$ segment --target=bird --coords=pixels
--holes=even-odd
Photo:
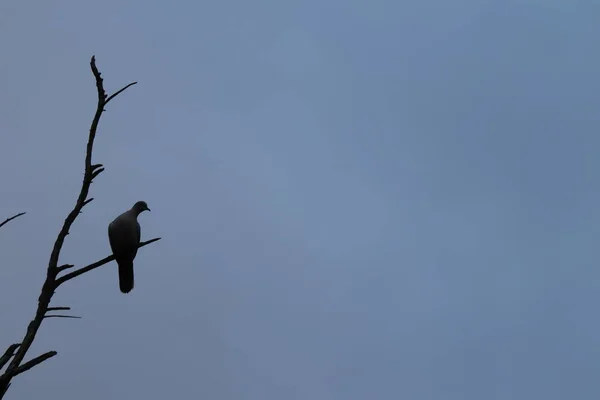
[[[131,292],[134,286],[134,279],[133,262],[136,256],[141,237],[141,232],[140,225],[137,219],[140,214],[145,211],[151,211],[145,201],[137,201],[132,208],[116,217],[108,226],[108,234],[110,246],[118,266],[119,283],[120,291],[125,294]]]

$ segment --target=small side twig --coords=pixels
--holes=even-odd
[[[16,350],[20,345],[20,343],[16,343],[9,346],[5,352],[0,359],[0,369],[2,369],[14,354]]]
[[[107,98],[105,102],[105,106],[107,104],[114,98],[127,89],[132,86],[137,84],[138,83],[137,81],[135,82],[130,83],[124,87],[108,97]]]
[[[4,225],[13,220],[21,216],[26,214],[26,212],[22,212],[8,218],[1,223],[0,222],[0,227],[4,226]]]
[[[47,310],[47,312],[54,311],[67,311],[71,310],[71,307],[48,307]]]
[[[67,269],[73,268],[75,266],[71,264],[65,264],[56,268],[57,273],[61,272]]]
[[[83,206],[85,206],[94,200],[94,198],[90,198],[88,199],[83,202]]]
[[[62,315],[47,315],[43,317],[46,318],[61,318],[76,319],[80,319],[83,318],[78,316]]]

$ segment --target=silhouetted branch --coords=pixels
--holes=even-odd
[[[57,286],[58,286],[69,280],[95,269],[112,261],[115,260],[114,254],[105,258],[87,266],[74,271],[64,275],[56,280]],[[157,241],[161,240],[161,238],[156,238],[143,242],[139,244],[138,248],[140,248]]]
[[[102,168],[99,168],[101,169],[98,169],[92,172],[91,178],[92,180],[94,179],[101,173],[106,169]],[[85,206],[85,201],[84,204]]]
[[[26,212],[21,212],[9,218],[8,218],[1,223],[0,222],[0,227],[4,226],[4,225],[13,220],[21,216],[26,214]]]
[[[94,198],[90,198],[88,199],[83,202],[83,206],[87,205],[88,204],[94,200]]]
[[[97,102],[96,111],[90,127],[86,149],[83,180],[79,194],[73,208],[66,218],[56,238],[49,260],[46,272],[46,277],[38,299],[38,304],[34,318],[30,321],[21,344],[11,346],[0,359],[3,365],[9,363],[4,373],[0,375],[0,398],[1,400],[11,384],[11,379],[57,354],[54,350],[41,355],[27,362],[23,363],[24,358],[31,346],[42,323],[45,318],[80,318],[75,316],[57,315],[46,315],[48,311],[68,310],[68,307],[49,307],[50,303],[55,291],[59,285],[82,274],[114,260],[112,256],[67,274],[60,278],[56,277],[61,272],[74,266],[69,264],[58,266],[61,251],[66,238],[73,224],[85,205],[89,204],[94,198],[87,198],[92,182],[104,169],[102,164],[92,164],[92,154],[98,126],[106,104],[128,88],[137,83],[131,83],[119,90],[111,96],[107,96],[103,84],[103,80],[97,66],[94,55],[89,63],[95,80],[97,91]],[[1,223],[0,227],[12,220],[24,214],[20,213]],[[144,246],[160,239],[158,238],[142,243],[139,247]]]
[[[105,104],[107,104],[114,98],[123,92],[130,87],[138,83],[139,82],[133,82],[131,83],[130,83],[110,96],[106,99]]]
[[[54,357],[58,353],[55,351],[50,351],[48,352],[43,354],[23,364],[14,370],[13,376],[16,376],[24,372],[45,361],[50,358]]]
[[[75,266],[71,264],[65,264],[58,267],[57,268],[57,273],[61,272],[67,269],[73,268]]]
[[[47,315],[43,317],[46,318],[59,318],[76,319],[80,319],[83,318],[79,316],[61,315]]]
[[[10,345],[0,359],[0,369],[2,369],[14,354],[15,350],[21,345],[17,343],[18,344],[14,344]]]
[[[71,307],[48,307],[47,310],[47,312],[54,311],[66,311],[71,310]]]

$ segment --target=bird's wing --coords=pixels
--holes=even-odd
[[[112,222],[109,225],[108,232],[111,248],[116,258],[126,258],[130,260],[134,259],[137,253],[137,249],[139,244],[139,225],[136,218],[125,213],[118,217]]]
[[[135,223],[135,248],[133,254],[134,258],[137,253],[138,247],[141,240],[141,230],[139,222],[138,222],[136,218]]]

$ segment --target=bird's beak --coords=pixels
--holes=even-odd
[[[144,210],[151,211],[150,208],[146,207],[146,209]]]

